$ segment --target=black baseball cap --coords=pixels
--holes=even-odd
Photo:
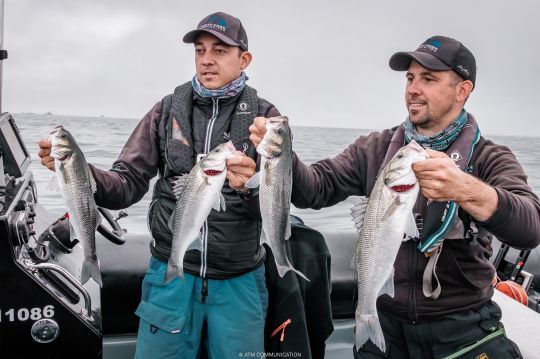
[[[398,71],[407,71],[412,60],[414,60],[427,69],[436,71],[453,70],[465,80],[470,80],[475,86],[476,70],[476,62],[474,57],[470,50],[465,47],[462,43],[454,39],[443,36],[433,36],[428,39],[418,47],[415,51],[409,52],[397,52],[389,59],[389,64],[392,69]]]
[[[215,36],[226,44],[233,46],[237,46],[246,52],[248,49],[248,41],[246,32],[239,19],[223,12],[217,12],[209,15],[199,22],[197,29],[189,32],[183,37],[183,43],[194,43],[201,32],[205,32]]]

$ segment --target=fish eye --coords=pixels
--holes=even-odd
[[[404,157],[403,153],[399,153],[401,154],[398,154],[396,158],[399,159],[403,158]]]

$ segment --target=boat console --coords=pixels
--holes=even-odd
[[[91,279],[82,286],[80,278],[84,250],[78,241],[69,239],[69,224],[67,228],[67,236],[59,232],[63,225],[62,220],[58,220],[45,211],[39,203],[32,171],[28,170],[30,155],[25,146],[12,116],[5,112],[0,117],[0,219],[0,354],[11,353],[12,357],[21,358],[36,354],[46,357],[63,357],[94,358],[101,357],[102,347],[102,318],[101,287]],[[103,231],[113,234],[113,238],[123,240],[123,233],[112,233],[114,229]]]

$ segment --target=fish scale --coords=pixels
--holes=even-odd
[[[351,210],[359,233],[359,238],[355,255],[356,270],[358,286],[358,300],[355,314],[356,324],[356,338],[355,342],[357,350],[370,339],[384,353],[386,348],[383,333],[379,322],[376,305],[377,299],[380,295],[387,294],[393,297],[394,293],[394,284],[393,265],[402,242],[410,237],[417,237],[418,233],[412,211],[419,192],[419,188],[412,168],[412,164],[428,157],[426,151],[413,140],[409,145],[402,147],[382,171],[373,188],[369,199],[365,199]],[[409,190],[401,192],[404,187]]]
[[[190,249],[204,250],[200,232],[212,208],[219,211],[225,204],[221,191],[227,175],[226,160],[234,155],[235,150],[233,143],[229,141],[218,146],[196,164],[188,174],[181,177],[176,183],[173,191],[179,194],[177,202],[170,225],[172,232],[172,243],[170,256],[165,277],[165,284],[177,277],[183,277],[183,262],[186,252]]]
[[[94,199],[95,183],[83,154],[71,133],[62,126],[57,126],[51,133],[51,156],[55,158],[55,166],[58,185],[68,211],[70,224],[70,236],[79,240],[83,248],[84,256],[81,272],[81,283],[85,284],[91,276],[102,287],[102,280],[96,253],[95,232],[97,225],[97,207]]]
[[[279,275],[283,277],[287,271],[293,271],[308,281],[304,274],[294,268],[288,259],[286,242],[291,234],[289,213],[290,208],[292,185],[292,145],[291,133],[287,117],[282,116],[268,119],[266,125],[267,131],[256,150],[261,156],[261,170],[257,176],[258,181],[251,180],[245,185],[255,187],[255,183],[250,182],[258,182],[260,207],[262,222],[262,232],[261,237],[271,248]]]

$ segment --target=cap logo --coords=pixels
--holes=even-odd
[[[462,65],[457,65],[456,68],[460,70],[460,71],[464,73],[468,76],[470,75],[470,74],[469,70],[465,69]]]
[[[420,49],[424,49],[436,52],[441,45],[440,41],[438,40],[432,40],[430,41],[425,43],[419,46]]]
[[[213,29],[218,30],[224,32],[226,31],[227,23],[223,18],[214,15],[214,16],[210,17],[209,22],[209,23],[200,26],[199,28],[202,29]]]

